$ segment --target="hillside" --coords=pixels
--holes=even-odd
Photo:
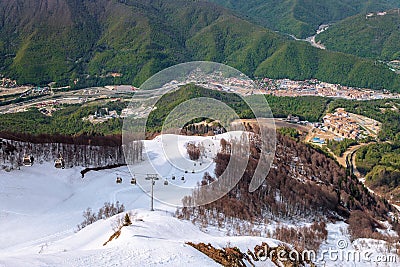
[[[175,207],[155,200],[155,212],[148,212],[150,183],[143,178],[156,167],[162,178],[169,180],[169,185],[165,185],[162,180],[155,182],[155,198],[165,200],[166,196],[179,199],[176,194],[178,187],[185,186],[191,191],[202,178],[203,172],[218,173],[226,162],[219,156],[203,170],[195,173],[186,173],[169,161],[159,140],[165,136],[160,136],[152,140],[143,141],[149,157],[133,165],[140,187],[130,184],[131,173],[127,167],[90,172],[82,179],[80,173],[85,160],[65,169],[56,169],[51,164],[52,156],[45,155],[62,148],[52,143],[53,148],[35,149],[35,164],[30,167],[21,166],[9,172],[1,170],[0,218],[0,264],[6,266],[175,266],[214,266],[213,261],[185,244],[185,242],[199,242],[210,243],[215,247],[237,246],[244,252],[264,242],[272,245],[282,243],[282,239],[274,238],[280,232],[291,231],[291,235],[280,235],[288,242],[300,240],[294,229],[307,229],[318,216],[327,213],[325,240],[320,249],[334,248],[339,240],[346,242],[349,251],[358,249],[362,251],[367,248],[388,254],[386,242],[349,236],[354,223],[350,214],[349,225],[336,215],[340,212],[345,218],[348,211],[357,209],[366,218],[377,214],[386,217],[388,206],[370,193],[356,180],[345,176],[344,170],[331,160],[312,149],[280,136],[275,165],[266,179],[266,185],[253,193],[247,193],[248,173],[229,195],[212,205],[218,210],[226,204],[219,217],[220,226],[211,226],[215,218],[211,216],[215,211],[210,209],[203,214],[192,214],[186,210],[184,214],[198,217],[191,222],[174,217]],[[131,211],[133,225],[122,228],[120,237],[103,246],[113,233],[117,219],[121,215],[100,219],[76,233],[77,225],[83,221],[82,213],[89,207],[94,213],[106,203],[113,203],[117,201],[124,205],[127,213]],[[177,144],[182,149],[187,141],[203,141],[207,139],[217,146],[223,138],[230,139],[224,134],[215,137],[182,137]],[[354,262],[334,261],[326,258],[327,266],[352,266]],[[101,151],[91,152],[94,156],[109,158],[109,152]],[[254,266],[276,266],[269,261],[260,261]],[[180,179],[172,180],[171,175],[178,173],[185,176],[185,182]],[[372,225],[364,227],[361,220],[356,222],[366,234]],[[307,243],[318,238],[310,233],[306,236]],[[256,230],[249,234],[244,228],[249,224]],[[186,155],[175,155],[181,164]],[[258,219],[247,221],[249,214],[254,214]],[[123,177],[123,183],[115,184],[116,177]],[[243,222],[233,216],[242,216]],[[362,262],[370,266],[376,263]],[[237,228],[235,222],[241,224]]]
[[[124,83],[139,85],[153,74],[165,68],[178,63],[196,60],[207,60],[221,62],[232,66],[251,76],[268,76],[274,78],[285,77],[295,79],[316,78],[330,82],[380,89],[398,90],[399,78],[384,65],[376,65],[371,61],[345,55],[320,51],[303,42],[291,41],[286,37],[237,17],[227,10],[206,2],[182,0],[174,1],[125,1],[107,0],[83,1],[51,0],[33,1],[12,0],[0,2],[0,73],[17,79],[19,83],[46,84],[54,80],[60,85],[69,84],[76,87]]]
[[[184,210],[181,215],[187,219],[192,219],[192,214],[196,214],[196,220],[200,220],[208,217],[207,221],[213,224],[219,217],[218,212],[224,213],[224,219],[230,218],[251,221],[261,218],[269,218],[281,220],[293,218],[300,214],[305,218],[311,218],[321,216],[334,217],[339,214],[338,218],[349,218],[353,214],[352,210],[361,210],[373,217],[381,219],[393,208],[384,200],[366,190],[362,183],[354,177],[348,176],[343,168],[320,152],[288,138],[277,135],[277,141],[274,162],[262,186],[252,193],[248,192],[248,187],[258,161],[257,149],[253,148],[246,171],[237,185],[226,195],[222,198],[209,204]],[[217,179],[221,177],[231,159],[231,155],[227,155],[221,148],[215,159],[216,164],[215,173]],[[200,198],[207,195],[207,188],[201,188],[193,194],[193,199]],[[233,219],[232,228],[240,228]],[[234,176],[239,174],[234,171],[230,174]],[[243,145],[233,143],[231,147]],[[298,194],[294,192],[302,192]]]
[[[359,58],[355,56],[338,52],[331,52],[312,47],[304,43],[297,43],[291,42],[280,47],[274,54],[259,65],[254,75],[261,77],[265,73],[272,78],[292,77],[297,80],[303,80],[309,77],[315,77],[320,80],[329,81],[332,83],[344,84],[355,87],[361,87],[368,88],[398,90],[400,85],[400,76],[389,70],[383,63]]]
[[[316,39],[321,42],[328,49],[356,55],[362,57],[376,58],[383,60],[400,60],[400,34],[399,30],[400,24],[400,12],[396,9],[384,13],[367,15],[363,14],[348,18],[338,23],[333,25],[326,31],[318,35]]]
[[[326,1],[310,0],[291,0],[287,1],[267,0],[253,0],[241,1],[219,0],[208,0],[229,8],[263,26],[285,33],[292,34],[300,38],[304,38],[314,34],[319,25],[338,21],[350,16],[371,11],[379,11],[396,7],[399,7],[400,3],[395,0],[382,0],[378,1],[360,0],[330,0]]]

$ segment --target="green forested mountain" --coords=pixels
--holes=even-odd
[[[338,23],[333,25],[326,31],[317,36],[317,40],[322,42],[328,49],[349,53],[363,57],[379,58],[385,60],[400,60],[400,10],[396,9],[378,14],[374,13],[367,15],[363,14],[348,18]]]
[[[152,0],[9,0],[0,2],[0,73],[17,79],[19,83],[29,83],[42,84],[54,81],[65,84],[75,80],[78,86],[112,83],[131,83],[139,85],[153,74],[169,66],[183,62],[197,60],[209,60],[228,64],[251,76],[267,76],[273,78],[284,78],[298,79],[315,78],[330,82],[366,87],[400,90],[400,78],[386,67],[375,62],[343,54],[324,51],[314,48],[303,42],[291,40],[284,36],[235,16],[229,11],[208,2],[184,0],[168,1]],[[112,73],[120,73],[123,77],[111,77]]]
[[[400,2],[396,0],[326,0],[322,1],[318,0],[287,0],[285,1],[275,0],[208,0],[229,8],[261,25],[286,33],[292,34],[300,38],[304,38],[314,34],[319,25],[341,20],[347,17],[362,13],[373,11],[380,11],[392,8],[400,7]]]
[[[336,52],[332,52],[315,48],[310,48],[308,44],[291,42],[283,45],[270,57],[260,64],[255,73],[257,75],[261,77],[263,73],[267,73],[269,77],[274,78],[291,77],[298,80],[308,79],[305,77],[315,77],[320,80],[349,85],[357,87],[376,88],[391,88],[394,90],[400,90],[400,76],[391,71],[388,72],[384,64],[377,61],[362,59],[352,55]]]

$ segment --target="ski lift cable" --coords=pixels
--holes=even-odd
[[[164,176],[176,176],[182,174],[182,172],[173,172],[175,173],[170,173],[167,175]],[[133,175],[143,175],[145,176],[149,173],[146,173],[134,172]]]
[[[173,173],[169,173],[169,174],[164,176],[160,175],[161,177],[161,178],[165,179],[169,179],[173,177],[174,175],[174,177],[178,177],[182,175],[183,176],[190,174],[194,174],[193,173],[192,171],[188,171],[188,173],[178,172]],[[133,177],[137,177],[138,175],[141,176],[145,176],[148,174],[146,173],[139,173],[135,172],[133,175],[132,173]],[[168,177],[166,178],[163,177]]]
[[[161,176],[161,179],[163,179],[165,185],[165,181],[172,180],[177,180],[186,181],[187,179],[187,177],[181,173],[177,173],[179,174],[172,174],[174,175],[169,174],[167,178],[165,178]],[[132,179],[136,179],[134,180],[137,181],[137,175],[144,176],[144,177],[147,176],[147,173],[139,173],[135,172],[133,175]],[[171,178],[174,177],[175,179]]]

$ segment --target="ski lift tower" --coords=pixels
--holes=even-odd
[[[159,179],[157,174],[147,174],[146,180],[150,180],[151,182],[151,211],[154,211],[153,198],[154,200],[154,189],[155,181]]]

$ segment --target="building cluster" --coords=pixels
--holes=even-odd
[[[243,87],[252,88],[254,85],[252,80],[247,78],[241,79],[243,78],[239,78],[233,77],[232,78],[228,78],[226,79],[226,83],[232,86]]]
[[[108,85],[110,86],[105,86],[105,88],[116,92],[117,93],[130,93],[134,92],[138,90],[138,88],[131,85]]]
[[[40,102],[35,105],[38,110],[45,115],[51,116],[52,112],[53,112],[59,109],[60,101],[56,100],[48,100],[50,101],[46,101]]]
[[[344,138],[355,139],[361,139],[365,137],[358,123],[350,117],[348,113],[343,109],[337,109],[337,111],[333,113],[329,113],[323,117],[323,126],[328,130]]]
[[[377,12],[376,14],[372,12],[367,14],[366,17],[366,19],[371,18],[375,16],[383,16],[387,15],[387,12],[385,11],[380,11],[382,12]]]
[[[107,77],[113,77],[114,78],[121,77],[124,75],[122,73],[114,72],[110,73],[109,74],[108,72]]]
[[[297,116],[295,116],[291,114],[287,117],[286,121],[292,123],[298,123],[300,122],[300,118]]]
[[[392,98],[400,99],[400,94],[395,94],[384,91],[377,91],[369,89],[364,89],[345,86],[338,84],[331,84],[314,79],[302,81],[297,81],[286,79],[275,80],[275,79],[264,78],[258,81],[258,83],[264,93],[276,96],[287,96],[291,97],[306,96],[317,96],[348,99],[365,100]]]
[[[50,87],[35,87],[21,94],[20,97],[38,96],[41,95],[49,94],[51,91]]]
[[[387,63],[387,64],[392,71],[398,74],[400,74],[400,60],[393,60]]]
[[[107,108],[100,108],[102,109],[97,110],[94,115],[90,115],[86,118],[83,118],[84,121],[89,121],[94,124],[102,123],[108,120],[115,118],[120,118],[120,117],[117,112],[118,111],[112,110],[111,111]]]
[[[4,77],[0,79],[0,87],[7,88],[13,88],[18,86],[16,80],[14,80],[7,78]]]
[[[313,143],[323,145],[326,143],[325,139],[317,136],[311,139],[312,144]]]

